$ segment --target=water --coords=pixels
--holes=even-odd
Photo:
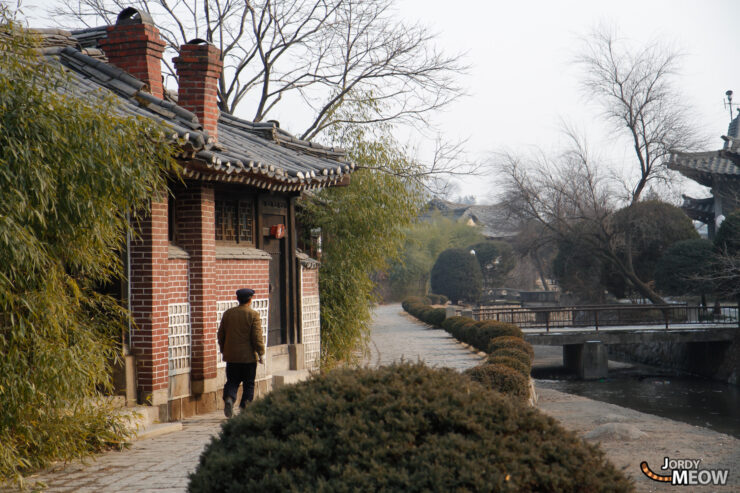
[[[570,393],[706,428],[740,438],[740,387],[711,380],[641,365],[619,365],[623,368],[613,369],[610,366],[608,379],[592,381],[580,381],[568,376],[561,369],[551,366],[539,367],[532,371],[539,386]]]

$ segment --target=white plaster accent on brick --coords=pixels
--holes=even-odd
[[[269,311],[269,299],[252,299],[252,308],[260,314],[262,324],[263,338],[265,342],[265,346],[267,346],[267,323]],[[224,312],[230,308],[238,306],[238,301],[234,300],[229,300],[227,301],[217,301],[217,318],[216,323],[218,328],[219,326]],[[222,354],[219,349],[217,349],[217,367],[225,367],[226,365],[222,358]],[[218,348],[218,344],[216,341],[217,347]]]
[[[169,375],[175,375],[189,372],[191,367],[191,338],[190,307],[189,303],[168,304],[168,361]]]
[[[305,364],[307,369],[312,370],[318,369],[320,361],[320,307],[319,296],[301,296],[301,311],[303,342],[305,350]]]

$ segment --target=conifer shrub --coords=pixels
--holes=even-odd
[[[520,328],[513,324],[490,320],[475,322],[476,330],[471,332],[471,340],[468,342],[480,350],[485,351],[488,349],[491,339],[504,336],[522,337],[522,332]]]
[[[530,360],[534,360],[534,351],[531,345],[524,340],[523,338],[514,336],[502,336],[491,339],[487,352],[492,354],[496,349],[511,348],[518,348],[523,350],[530,356]]]
[[[455,325],[456,324],[463,319],[467,318],[465,317],[458,316],[454,316],[444,320],[442,323],[442,328],[450,332],[452,331]]]
[[[445,319],[446,313],[444,308],[438,308],[432,309],[428,317],[427,323],[436,326],[440,326]]]
[[[488,363],[467,369],[464,373],[487,388],[510,396],[520,401],[526,400],[529,396],[529,379],[516,370],[502,364]]]
[[[520,360],[509,356],[496,355],[488,358],[488,363],[493,364],[498,364],[506,366],[515,370],[519,373],[526,378],[529,378],[531,370],[531,367]]]
[[[420,364],[397,364],[379,369],[339,369],[295,385],[282,387],[249,406],[247,411],[224,423],[221,433],[205,449],[187,487],[191,493],[234,491],[510,491],[627,492],[634,490],[629,480],[605,459],[602,451],[559,426],[551,417],[488,389],[451,369],[432,369]]]
[[[528,353],[522,349],[513,347],[505,348],[497,349],[489,354],[489,359],[498,356],[508,357],[516,359],[527,365],[531,367],[531,359]]]

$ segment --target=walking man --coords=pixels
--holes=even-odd
[[[253,401],[257,363],[263,364],[265,349],[259,313],[251,308],[251,300],[254,293],[253,289],[244,288],[236,291],[239,306],[231,308],[224,313],[217,334],[220,350],[226,363],[226,382],[223,395],[225,405],[224,410],[226,417],[231,417],[239,386],[243,382],[243,391],[239,407],[243,410],[248,402]]]

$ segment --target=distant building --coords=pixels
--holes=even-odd
[[[457,221],[466,223],[471,226],[477,226],[481,228],[481,233],[489,240],[504,240],[512,238],[517,232],[506,222],[506,213],[500,205],[483,205],[459,204],[440,199],[436,197],[429,201],[426,211],[421,216],[421,220],[429,220],[436,214]]]
[[[684,195],[684,202],[682,208],[691,218],[707,225],[707,232],[709,239],[713,238],[719,223],[727,215],[740,207],[740,114],[730,122],[726,137],[722,136],[724,143],[723,149],[714,151],[685,153],[681,152],[672,153],[669,167],[700,184],[710,188],[712,197],[698,199]]]

